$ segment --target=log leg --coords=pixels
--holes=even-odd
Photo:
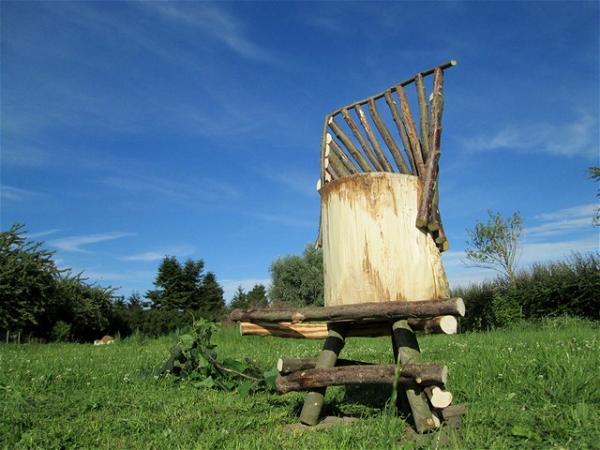
[[[412,329],[408,324],[407,320],[399,320],[392,325],[392,339],[396,362],[404,365],[412,363],[418,363],[420,360],[420,351],[416,336]],[[420,388],[406,389],[406,396],[417,432],[422,433],[436,428],[435,422],[425,394]],[[398,398],[402,398],[400,392]],[[398,385],[399,390],[403,389]]]
[[[343,330],[337,326],[330,325],[328,335],[326,339],[322,350],[317,360],[315,368],[329,368],[335,366],[337,358],[345,343]],[[307,425],[316,425],[320,415],[323,403],[326,388],[321,388],[307,393],[303,407],[300,416],[300,422]]]

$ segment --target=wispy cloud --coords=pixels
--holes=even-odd
[[[593,157],[598,155],[598,117],[588,113],[580,113],[578,117],[569,122],[558,124],[543,123],[531,124],[514,124],[488,134],[482,134],[462,141],[466,148],[475,151],[498,150],[510,150],[518,152],[538,152],[561,156],[574,156]]]
[[[536,218],[545,223],[536,226],[524,228],[526,240],[538,240],[545,237],[558,235],[579,230],[592,229],[593,225],[593,219],[595,204],[586,204],[563,209],[556,211],[537,215]]]
[[[220,200],[233,197],[238,194],[237,190],[232,186],[223,182],[208,179],[187,183],[172,180],[157,176],[144,176],[132,174],[123,174],[118,176],[113,175],[102,178],[100,182],[106,185],[120,190],[124,190],[135,193],[151,193],[182,201],[198,200],[211,201]]]
[[[48,229],[50,230],[39,231],[41,232],[30,233],[28,234],[28,238],[34,239],[46,236],[57,233],[60,229]]]
[[[155,2],[143,2],[142,5],[166,18],[192,27],[211,39],[220,42],[234,52],[247,59],[264,62],[277,63],[277,60],[264,49],[253,42],[245,33],[241,22],[235,17],[220,7],[206,3],[193,3],[189,4],[183,3]]]
[[[48,242],[49,245],[65,252],[73,252],[86,253],[90,251],[82,248],[84,246],[122,238],[135,235],[135,233],[123,232],[108,232],[106,233],[94,234],[74,236],[70,236],[49,241]]]
[[[37,196],[42,195],[41,193],[31,190],[19,188],[12,186],[6,185],[2,185],[0,188],[0,199],[7,201],[20,202],[25,201]]]
[[[30,146],[13,146],[4,142],[0,158],[1,162],[3,166],[36,167],[40,167],[45,165],[50,162],[50,157],[47,152],[38,148]]]
[[[166,256],[174,256],[181,257],[188,256],[194,253],[195,249],[192,247],[184,246],[179,247],[172,247],[160,250],[155,250],[143,252],[121,257],[120,259],[126,261],[137,261],[146,262],[157,261],[162,259]]]

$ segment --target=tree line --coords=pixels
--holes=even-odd
[[[14,225],[8,231],[0,232],[0,331],[8,334],[16,332],[44,340],[69,340],[87,342],[97,339],[105,333],[126,336],[136,332],[152,336],[162,335],[190,325],[195,317],[216,321],[224,319],[230,310],[236,308],[259,308],[283,305],[300,307],[323,305],[323,263],[321,251],[309,244],[302,255],[292,255],[277,259],[270,266],[272,281],[270,289],[259,283],[247,292],[240,286],[227,307],[223,297],[223,290],[213,272],[205,272],[203,260],[179,262],[174,256],[165,256],[158,269],[153,288],[142,296],[136,292],[126,299],[114,295],[114,289],[89,283],[82,275],[57,268],[51,251],[44,249],[41,243],[29,241],[22,225]],[[489,212],[488,222],[478,222],[472,230],[467,230],[469,239],[465,253],[471,265],[493,269],[499,274],[495,280],[453,290],[452,295],[464,297],[468,316],[463,321],[463,330],[478,330],[507,325],[515,320],[533,319],[560,314],[567,314],[600,320],[600,256],[597,252],[586,255],[574,255],[566,261],[535,265],[530,269],[518,271],[515,267],[524,223],[518,212],[504,219],[499,213]]]

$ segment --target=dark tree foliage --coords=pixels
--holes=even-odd
[[[7,231],[0,232],[0,329],[15,331],[28,331],[34,328],[45,306],[56,294],[56,286],[55,279],[59,276],[59,271],[52,260],[53,252],[42,249],[41,243],[31,242],[26,239],[24,226],[20,224],[15,224]]]
[[[204,264],[202,260],[194,261],[189,259],[182,265],[173,257],[165,257],[159,267],[157,276],[154,284],[156,289],[147,292],[146,296],[151,302],[151,309],[168,310],[186,314],[190,317],[197,316],[213,319],[220,317],[223,313],[224,309],[223,290],[218,283],[214,274],[210,272],[203,274]]]
[[[229,305],[230,309],[247,309],[248,307],[247,295],[242,287],[243,286],[238,286],[236,291]]]
[[[203,297],[201,305],[201,309],[205,318],[214,319],[212,320],[222,317],[225,311],[225,304],[223,295],[224,293],[223,289],[217,282],[215,274],[209,271],[204,278],[202,286],[203,293]]]
[[[247,294],[247,304],[249,308],[263,308],[268,307],[269,303],[268,304],[267,293],[265,286],[261,284],[256,284]]]
[[[600,166],[594,166],[589,168],[589,174],[592,179],[597,182],[599,182],[600,180]],[[600,206],[595,209],[594,222],[595,226],[600,226]],[[600,199],[600,190],[599,188],[596,196]]]
[[[271,268],[272,280],[272,284],[269,295],[272,304],[283,303],[296,306],[323,305],[323,270],[322,251],[309,244],[306,248],[302,256],[293,255],[278,259],[272,263]]]

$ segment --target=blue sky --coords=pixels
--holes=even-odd
[[[587,167],[599,164],[599,6],[597,2],[494,2],[308,3],[92,2],[1,2],[1,229],[23,222],[33,237],[55,251],[59,265],[82,271],[93,281],[118,287],[123,295],[150,289],[160,260],[165,254],[204,260],[208,270],[215,272],[229,299],[235,287],[270,281],[269,266],[276,257],[300,253],[316,236],[320,201],[314,186],[319,174],[319,144],[323,117],[336,108],[379,91],[426,68],[454,59],[459,63],[446,73],[440,188],[441,211],[452,249],[443,257],[452,286],[495,276],[493,272],[463,266],[466,232],[491,209],[507,214],[520,210],[526,227],[520,266],[563,257],[573,251],[597,250],[599,236],[591,221],[597,187],[587,176]]]

